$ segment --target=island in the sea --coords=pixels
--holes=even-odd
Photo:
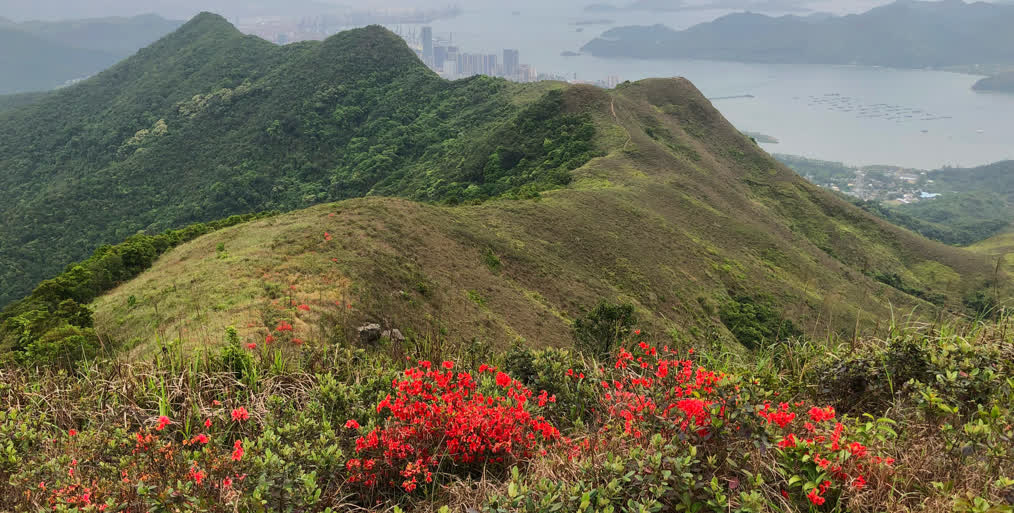
[[[973,85],[973,89],[977,91],[1002,92],[1007,93],[1014,93],[1014,71],[1010,71],[981,79]]]
[[[967,4],[960,0],[933,2],[899,0],[857,15],[837,16],[818,14],[807,16],[769,16],[747,12],[731,14],[678,32],[662,25],[617,27],[586,44],[580,51],[599,57],[659,59],[700,59],[774,63],[807,63],[882,66],[901,68],[931,68],[967,71],[982,65],[997,67],[1014,65],[1014,6],[980,2]]]

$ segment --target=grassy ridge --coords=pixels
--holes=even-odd
[[[385,328],[426,327],[417,338],[445,332],[505,348],[518,338],[556,346],[570,345],[570,325],[601,299],[633,304],[646,325],[692,340],[733,340],[739,320],[753,317],[759,323],[772,316],[791,320],[804,333],[815,335],[832,332],[850,335],[882,325],[902,311],[934,317],[940,308],[966,311],[962,299],[998,279],[988,258],[925,240],[888,224],[816,188],[774,161],[736,131],[685,81],[655,80],[632,84],[614,92],[574,86],[562,92],[566,108],[589,117],[596,125],[594,144],[605,154],[576,169],[567,188],[544,192],[537,200],[499,200],[471,206],[435,206],[378,197],[324,205],[229,229],[181,246],[156,262],[151,270],[94,302],[96,330],[111,343],[141,357],[159,349],[155,341],[178,339],[190,349],[219,344],[219,330],[234,324],[245,343],[261,341],[277,319],[275,312],[294,301],[317,306],[352,305],[342,329],[379,321]]]

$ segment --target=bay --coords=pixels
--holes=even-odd
[[[681,76],[690,79],[738,129],[773,136],[779,143],[761,143],[766,150],[859,165],[886,164],[929,169],[945,166],[972,166],[1014,158],[1014,95],[976,93],[970,89],[979,76],[929,70],[907,70],[854,66],[764,64],[709,61],[674,61],[596,58],[591,56],[563,57],[560,52],[578,50],[583,44],[613,26],[660,23],[679,30],[727,14],[728,10],[703,10],[659,13],[639,11],[585,12],[571,5],[537,5],[529,3],[521,7],[488,6],[467,10],[461,16],[432,23],[436,36],[452,39],[462,52],[501,53],[503,48],[519,48],[522,62],[532,64],[541,73],[565,74],[570,80],[603,80],[612,74],[623,80]],[[610,19],[613,25],[575,25],[579,22]]]

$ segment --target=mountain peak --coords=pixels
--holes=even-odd
[[[185,33],[190,34],[197,33],[220,32],[229,32],[239,34],[240,32],[229,22],[223,16],[213,13],[205,11],[200,13],[179,28],[177,33]]]

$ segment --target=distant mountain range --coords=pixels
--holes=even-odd
[[[130,18],[107,18],[50,22],[35,21],[18,23],[0,17],[0,94],[48,90],[94,74],[110,66],[179,27],[183,22],[169,20],[153,15],[143,15]]]
[[[280,15],[297,16],[311,15],[344,8],[345,1],[334,0],[175,0],[4,0],[1,15],[18,21],[31,20],[52,20],[114,16],[127,17],[150,13],[154,13],[170,19],[187,19],[204,10],[222,13],[228,17],[247,16],[276,16]]]
[[[988,66],[1014,64],[1014,6],[983,3],[966,4],[960,0],[929,2],[901,0],[857,15],[839,16],[788,16],[774,17],[750,13],[736,13],[678,32],[662,25],[617,27],[582,47],[582,51],[599,57],[669,59],[707,59],[752,62],[787,63],[857,64],[908,68]]]
[[[1014,71],[1012,71],[981,79],[973,85],[973,89],[980,91],[990,91],[1014,93]]]
[[[623,5],[616,5],[600,3],[591,4],[585,7],[586,12],[650,11],[661,12],[670,12],[696,10],[740,9],[755,11],[792,12],[805,12],[813,10],[806,6],[804,0],[716,0],[706,3],[687,3],[682,0],[635,0]]]

